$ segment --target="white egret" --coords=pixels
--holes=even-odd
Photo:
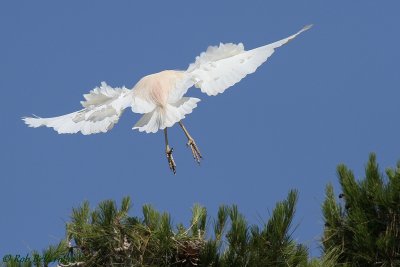
[[[312,25],[308,25],[295,34],[276,42],[250,50],[245,51],[242,43],[236,44],[229,43],[216,46],[211,46],[197,57],[194,63],[190,64],[187,70],[167,70],[143,77],[131,90],[124,87],[120,88],[112,88],[104,82],[84,96],[85,100],[81,102],[83,109],[69,114],[51,118],[27,117],[22,119],[31,127],[37,127],[44,126],[54,128],[59,134],[80,132],[85,135],[108,131],[117,123],[124,110],[129,107],[136,113],[144,114],[133,127],[141,132],[154,133],[160,129],[164,131],[167,159],[171,170],[176,174],[176,165],[172,155],[173,150],[168,143],[167,128],[179,123],[188,140],[187,146],[191,148],[194,159],[199,163],[202,157],[196,143],[181,121],[196,107],[200,99],[191,97],[184,97],[189,88],[193,86],[200,88],[202,92],[212,96],[222,93],[247,75],[252,73],[273,54],[275,49],[287,43],[301,33],[309,29]]]

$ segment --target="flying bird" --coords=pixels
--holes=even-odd
[[[188,139],[187,145],[190,149],[196,162],[200,163],[202,156],[196,142],[185,127],[182,122],[186,115],[190,114],[200,100],[197,98],[184,96],[190,87],[196,87],[211,97],[221,93],[241,80],[247,75],[252,73],[274,53],[275,49],[287,43],[303,32],[309,29],[313,25],[307,25],[298,32],[286,38],[270,44],[249,50],[245,50],[243,44],[222,43],[218,46],[211,46],[204,52],[197,56],[194,63],[190,64],[187,70],[167,70],[145,76],[130,90],[125,87],[114,88],[103,82],[84,96],[85,101],[80,101],[84,109],[64,115],[50,118],[32,117],[26,117],[22,118],[29,127],[38,127],[42,126],[51,127],[60,134],[80,132],[85,135],[109,131],[118,121],[125,109],[130,107],[132,111],[143,115],[132,128],[142,132],[155,133],[159,130],[163,130],[165,139],[165,152],[171,172],[176,173],[176,164],[172,155],[173,149],[169,146],[167,129],[178,123]]]

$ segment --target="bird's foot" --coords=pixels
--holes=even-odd
[[[200,160],[202,159],[202,156],[199,149],[196,144],[194,140],[195,139],[190,138],[187,144],[188,148],[189,146],[192,152],[193,156],[193,157],[198,164],[200,164]]]
[[[176,165],[174,159],[172,155],[173,151],[173,148],[169,148],[169,145],[166,149],[166,155],[168,162],[170,170],[175,174],[176,174]]]

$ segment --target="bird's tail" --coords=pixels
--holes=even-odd
[[[141,132],[145,131],[147,133],[154,133],[161,129],[165,129],[166,127],[170,127],[177,122],[185,118],[185,115],[190,114],[195,107],[197,107],[197,103],[201,100],[197,98],[184,97],[180,99],[180,100],[173,104],[167,104],[167,106],[161,107],[157,107],[151,112],[144,114],[138,122],[134,125],[133,129],[137,129]]]

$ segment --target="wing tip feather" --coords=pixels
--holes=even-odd
[[[301,29],[301,31],[305,31],[310,29],[315,25],[311,24],[309,24],[305,26]]]

